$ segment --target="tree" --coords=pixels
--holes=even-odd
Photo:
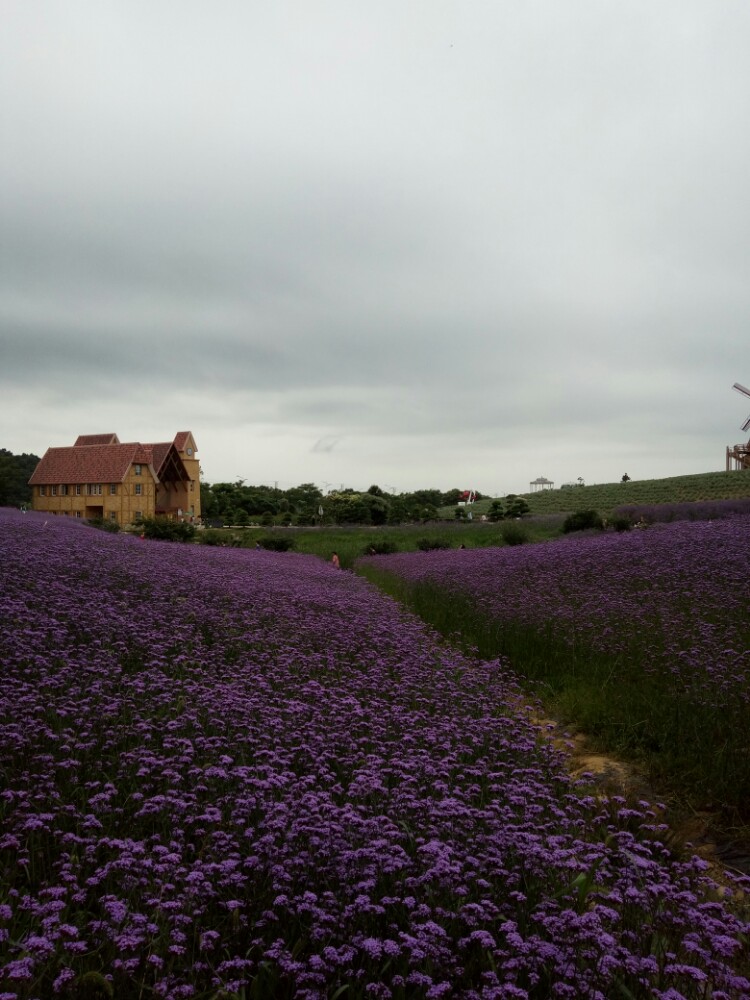
[[[285,496],[289,503],[289,510],[296,515],[297,524],[313,524],[324,494],[312,483],[303,483],[286,491]]]
[[[40,460],[38,456],[30,454],[15,455],[8,450],[0,448],[0,506],[16,506],[27,505],[31,503],[31,487],[27,484]]]
[[[496,499],[491,502],[488,512],[488,517],[490,521],[496,522],[503,519],[505,516],[503,501],[499,499]]]
[[[456,488],[450,490],[443,494],[441,506],[454,506],[458,503],[463,491]]]
[[[200,486],[201,511],[204,518],[216,517],[220,512],[219,506],[217,498],[212,489],[210,484],[201,481]]]
[[[622,475],[621,482],[621,483],[625,483],[629,481],[631,477],[626,473]]]
[[[434,489],[415,490],[411,493],[407,494],[408,500],[413,500],[422,508],[426,507],[439,508],[442,504],[443,498],[443,494],[440,490]]]
[[[526,500],[521,497],[517,496],[512,497],[509,495],[506,502],[505,518],[520,518],[530,513],[530,507]]]
[[[387,523],[390,510],[390,503],[381,492],[377,494],[372,494],[371,489],[366,493],[361,496],[362,503],[368,509],[369,521],[374,525],[382,525]]]
[[[370,499],[368,494],[358,494],[347,491],[330,493],[326,500],[326,512],[336,524],[371,524],[370,510],[367,502],[364,498]]]

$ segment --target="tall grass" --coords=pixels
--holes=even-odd
[[[582,728],[606,748],[636,757],[647,764],[655,781],[676,790],[696,807],[721,807],[727,822],[750,823],[750,658],[745,606],[750,568],[750,517],[741,517],[721,522],[672,524],[624,535],[607,534],[546,545],[458,555],[451,553],[363,561],[357,569],[413,609],[452,640],[484,657],[506,655],[534,693],[542,697],[549,710]]]

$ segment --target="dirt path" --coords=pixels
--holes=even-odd
[[[572,735],[554,720],[540,720],[555,744],[568,755],[570,774],[577,779],[590,774],[590,782],[595,792],[603,796],[620,795],[630,801],[645,800],[653,806],[663,804],[662,812],[663,820],[671,829],[666,842],[675,850],[699,856],[709,864],[711,877],[720,885],[729,884],[723,875],[726,870],[737,874],[750,875],[750,842],[731,836],[731,831],[722,830],[718,821],[718,814],[710,811],[700,811],[685,815],[684,811],[670,806],[667,798],[654,789],[645,773],[634,764],[594,750],[590,746],[585,735],[581,733]]]

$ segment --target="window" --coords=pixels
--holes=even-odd
[[[52,496],[56,496],[57,494],[57,486],[53,484],[50,488],[50,495]]]
[[[137,510],[136,512],[135,510],[135,520],[138,521],[142,519],[142,511]]]
[[[82,517],[82,512],[78,510],[76,511],[75,512],[75,516],[76,518],[81,519]]]
[[[75,492],[76,496],[80,496],[81,494],[81,486],[80,484],[76,484],[75,488]]]
[[[140,464],[135,464],[134,468],[135,472],[135,475],[140,476],[142,473],[142,465]]]
[[[87,491],[89,495],[95,495],[102,496],[102,484],[88,484]]]
[[[46,487],[44,486],[40,486],[39,489],[39,496],[45,496],[46,494]]]
[[[135,485],[135,495],[141,495],[142,493],[142,486],[140,483],[136,484]]]
[[[189,484],[189,488],[190,492],[193,492],[194,490],[194,482],[191,480]]]
[[[110,521],[116,522],[117,520],[117,515],[115,511],[110,511],[109,516]]]
[[[117,485],[113,483],[112,485],[111,483],[109,489],[110,495],[116,495],[117,493]]]
[[[65,496],[69,495],[68,494],[68,486],[64,484],[60,486],[60,495]]]

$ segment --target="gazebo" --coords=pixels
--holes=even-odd
[[[542,476],[529,483],[532,492],[548,489],[554,489],[554,482]]]

